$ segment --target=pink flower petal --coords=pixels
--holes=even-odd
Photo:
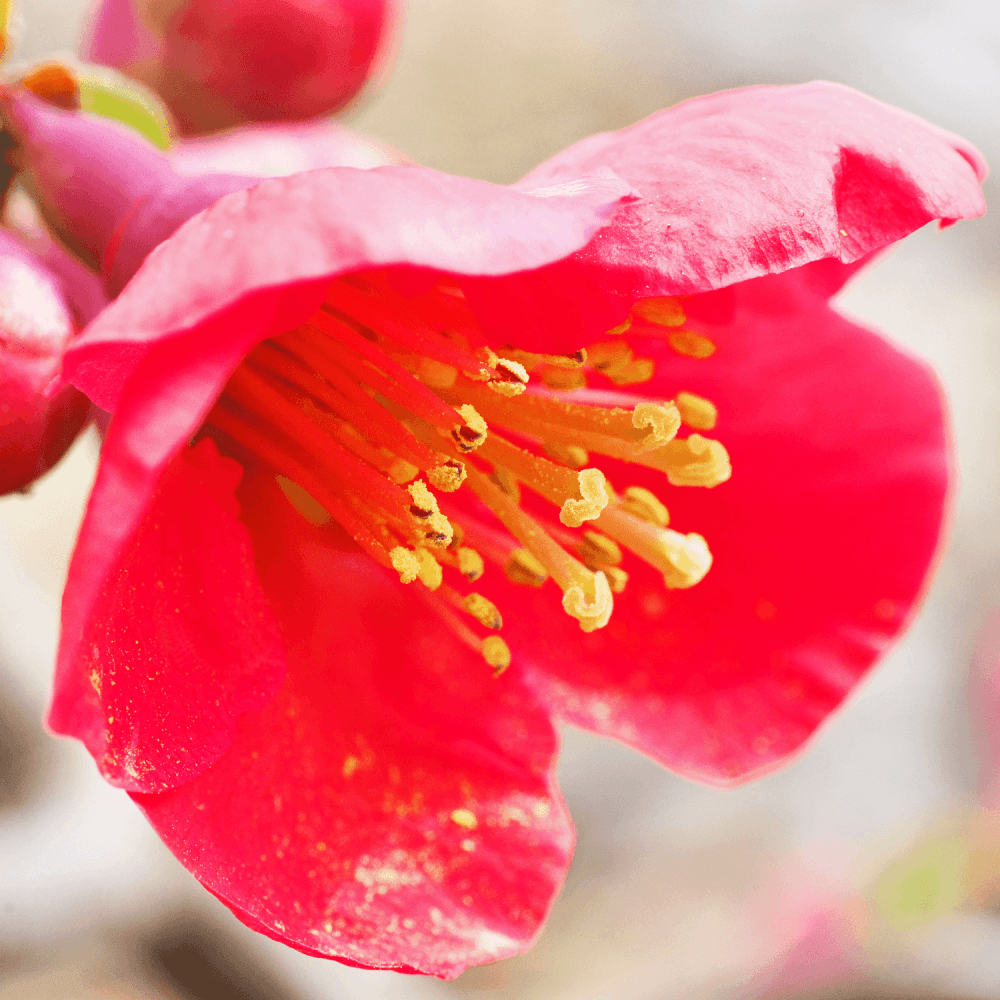
[[[830,257],[851,263],[933,221],[981,216],[986,207],[979,184],[987,171],[981,156],[969,143],[910,114],[837,84],[819,82],[796,87],[755,87],[696,98],[658,113],[622,131],[593,136],[550,158],[517,184],[524,190],[569,179],[600,165],[613,170],[639,191],[640,199],[626,207],[579,253],[529,276],[498,282],[467,282],[485,330],[537,350],[569,350],[620,324],[635,300],[649,296],[694,294]]]
[[[246,529],[238,522],[233,490],[243,473],[237,462],[221,458],[210,440],[180,453],[163,476],[140,526],[118,558],[84,558],[98,542],[93,525],[97,509],[107,542],[124,495],[115,493],[105,464],[94,493],[87,522],[91,531],[70,569],[77,593],[84,591],[91,600],[91,612],[71,663],[62,658],[48,721],[53,731],[78,737],[89,747],[106,779],[131,791],[159,791],[187,781],[218,759],[235,739],[237,717],[270,701],[285,675],[284,655],[271,610],[259,586]]]
[[[240,491],[264,586],[279,618],[288,654],[289,677],[269,706],[244,716],[233,748],[204,774],[169,792],[135,798],[180,861],[248,925],[303,951],[368,967],[417,971],[451,979],[468,966],[521,952],[534,940],[568,866],[574,835],[551,777],[556,735],[531,696],[513,677],[494,680],[481,658],[465,649],[425,606],[415,590],[400,588],[364,556],[340,550],[339,530],[309,526],[280,496],[270,476]]]

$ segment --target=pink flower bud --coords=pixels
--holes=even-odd
[[[338,110],[354,96],[370,76],[395,9],[390,0],[174,0],[166,3],[153,0],[102,0],[84,51],[86,58],[121,69],[157,90],[172,110],[184,134],[204,133],[246,122],[309,118]]]

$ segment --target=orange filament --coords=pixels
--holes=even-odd
[[[417,589],[451,631],[498,673],[511,664],[511,648],[495,633],[503,629],[503,610],[480,593],[462,590],[494,566],[516,585],[543,587],[551,579],[562,592],[561,607],[587,632],[605,627],[613,612],[614,595],[626,591],[629,574],[623,563],[635,556],[657,569],[670,589],[693,587],[710,569],[712,557],[703,536],[670,530],[668,509],[656,493],[631,484],[617,494],[590,455],[602,455],[663,471],[670,486],[715,486],[730,477],[729,457],[723,445],[696,432],[713,428],[717,413],[711,402],[687,392],[665,402],[623,397],[630,405],[600,406],[565,396],[563,389],[587,385],[587,372],[597,372],[621,385],[652,377],[652,361],[635,357],[627,341],[613,339],[565,356],[486,347],[461,290],[442,285],[412,298],[393,292],[386,277],[376,274],[333,281],[323,307],[305,324],[257,346],[234,373],[207,421],[207,429],[227,438],[239,459],[262,461],[273,470],[288,498],[317,526],[334,520],[377,562]],[[668,336],[704,352],[697,335],[677,328],[686,320],[676,299],[651,299],[635,304],[633,317],[670,329]],[[448,497],[464,488],[484,504],[497,523],[492,525]],[[559,517],[536,517],[522,508],[522,486],[553,506]],[[539,390],[529,381],[536,377],[558,391]],[[678,439],[682,422],[695,431]]]

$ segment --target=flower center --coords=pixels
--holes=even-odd
[[[207,422],[208,429],[272,468],[289,498],[305,516],[336,521],[371,558],[397,573],[403,585],[421,581],[426,598],[452,630],[500,673],[512,655],[496,632],[502,628],[502,612],[481,594],[463,590],[493,563],[515,584],[538,587],[551,578],[562,591],[562,607],[586,632],[605,627],[613,611],[613,595],[626,589],[623,548],[662,572],[667,588],[691,587],[705,576],[713,559],[703,536],[670,530],[668,510],[653,492],[633,485],[618,493],[589,456],[593,453],[663,471],[670,485],[711,487],[728,479],[731,470],[724,446],[695,432],[678,439],[682,422],[695,431],[713,429],[717,413],[710,401],[683,391],[673,401],[659,402],[615,392],[612,406],[593,404],[584,393],[588,372],[597,371],[620,387],[651,379],[654,361],[635,357],[627,342],[611,339],[564,357],[488,347],[460,290],[444,285],[412,298],[394,292],[385,274],[335,280],[321,309],[304,325],[258,345],[235,371]],[[632,310],[681,353],[707,357],[710,341],[681,329],[684,313],[673,299],[649,299]],[[492,512],[501,527],[445,497],[465,486]],[[522,486],[552,506],[522,505]]]

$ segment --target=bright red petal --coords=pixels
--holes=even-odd
[[[640,484],[664,498],[675,530],[704,534],[715,557],[707,578],[690,590],[666,591],[658,574],[634,558],[623,565],[632,576],[606,628],[584,635],[560,609],[556,590],[501,587],[487,574],[479,588],[505,611],[505,636],[543,700],[562,718],[634,746],[682,774],[713,784],[734,784],[773,769],[801,747],[905,625],[920,594],[938,541],[948,483],[948,449],[939,388],[926,367],[830,309],[795,273],[738,286],[734,319],[726,327],[702,328],[719,346],[708,362],[683,358],[649,340],[636,343],[639,353],[657,358],[657,376],[644,393],[664,399],[686,389],[716,402],[721,416],[713,433],[732,455],[733,477],[714,489],[669,487],[661,474],[601,460],[616,488]]]
[[[467,284],[485,328],[499,339],[542,350],[571,350],[620,323],[635,300],[649,296],[694,294],[830,257],[851,263],[936,219],[951,220],[980,216],[986,208],[979,183],[987,171],[982,158],[969,143],[912,115],[840,85],[820,82],[796,87],[755,87],[696,98],[660,112],[624,130],[590,137],[547,160],[517,185],[527,189],[572,178],[598,166],[610,168],[636,188],[641,198],[622,208],[580,253],[523,278]]]
[[[115,494],[114,469],[104,466],[91,503],[66,594],[67,628],[48,722],[53,731],[81,738],[110,782],[133,791],[159,791],[189,780],[222,755],[235,738],[237,716],[270,701],[285,675],[284,654],[270,608],[257,580],[249,537],[239,521],[233,491],[243,472],[237,463],[220,457],[211,440],[181,452],[162,476],[142,520],[126,548],[116,544],[116,534],[131,521],[127,495]],[[69,636],[77,639],[71,656],[65,655]],[[103,542],[108,553],[100,560],[94,549]],[[89,612],[84,623],[78,621],[82,603]],[[77,638],[71,626],[83,624]]]
[[[160,834],[186,867],[252,927],[301,950],[363,966],[416,971],[451,978],[468,966],[522,952],[536,935],[569,864],[573,832],[550,775],[557,741],[547,717],[515,677],[494,680],[482,659],[462,646],[423,603],[416,588],[402,588],[365,557],[341,550],[339,530],[309,526],[280,496],[271,478],[253,483],[242,494],[264,586],[279,618],[288,654],[288,680],[269,706],[242,718],[239,737],[227,755],[196,779],[161,795],[135,797]]]

